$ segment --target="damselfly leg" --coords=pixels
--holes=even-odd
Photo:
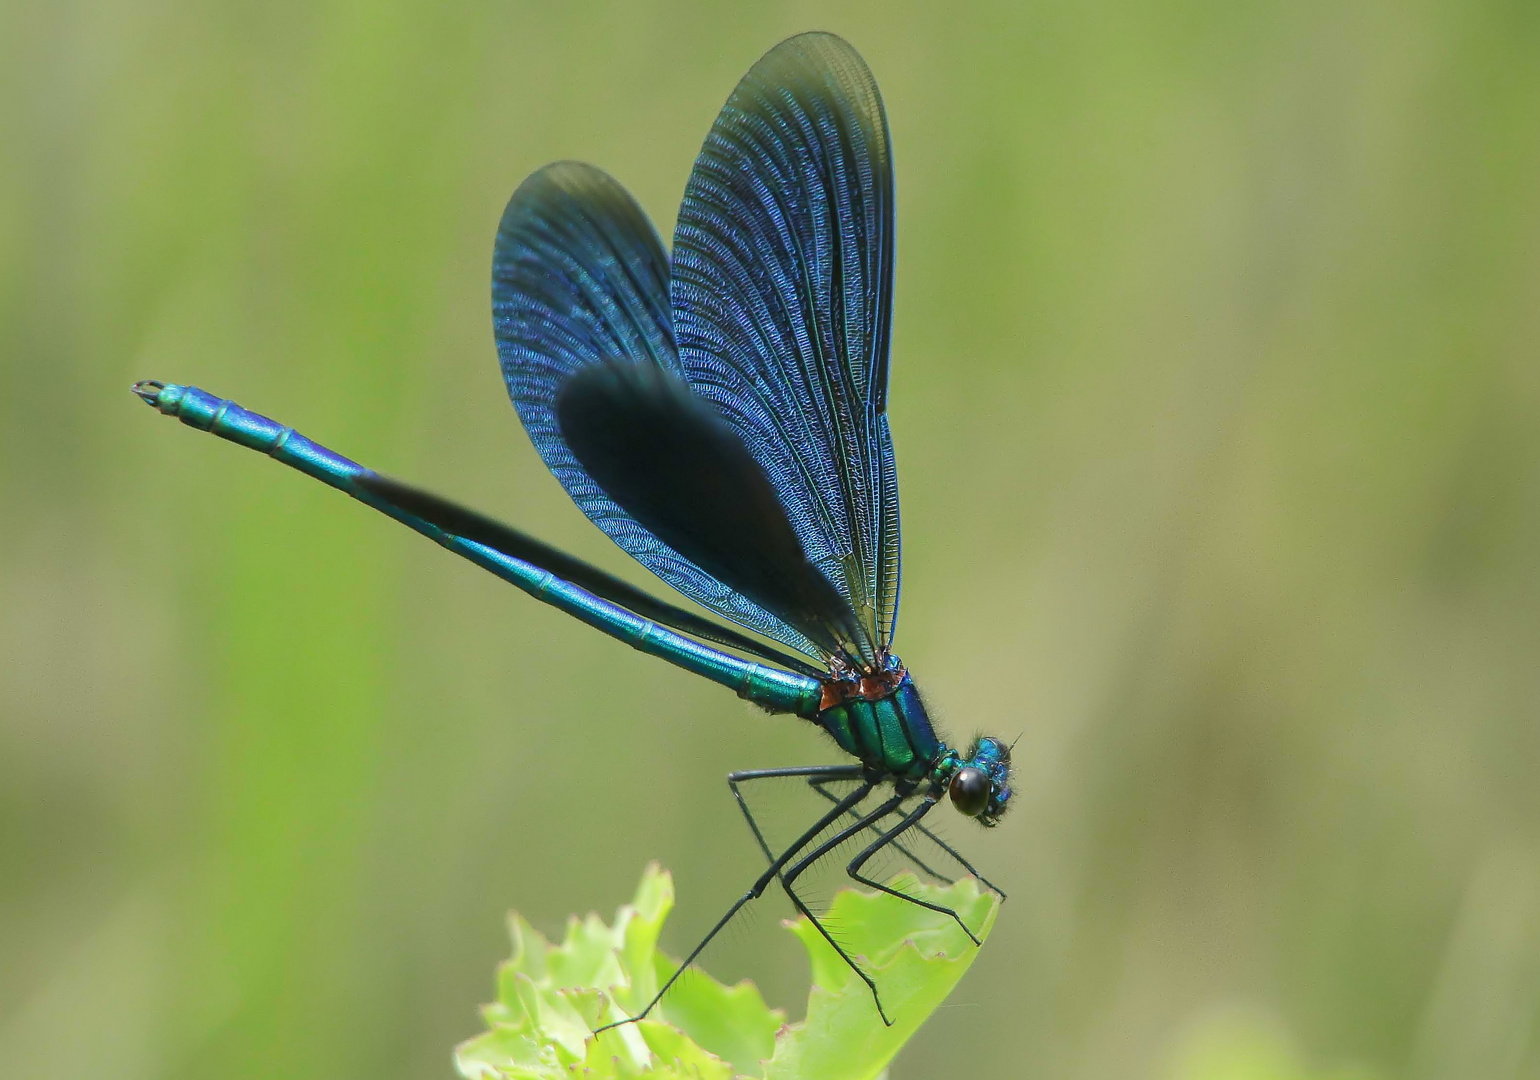
[[[745,799],[740,784],[761,780],[789,778],[805,778],[811,786],[837,805],[846,802],[845,798],[826,792],[820,785],[839,781],[860,782],[865,779],[865,769],[859,764],[828,766],[808,766],[736,771],[728,775],[729,787],[766,859],[775,863],[775,855]],[[858,816],[858,812],[847,804],[848,813]]]
[[[926,799],[902,817],[898,824],[883,834],[859,854],[847,865],[846,872],[853,880],[931,911],[951,917],[977,947],[982,944],[981,940],[966,924],[957,911],[907,894],[862,874],[861,867],[885,847],[892,845],[898,837],[918,825],[920,819],[937,805],[933,799]]]
[[[899,793],[838,831],[802,857],[780,878],[784,890],[798,911],[809,921],[840,957],[867,986],[871,993],[878,1012],[885,1025],[893,1026],[883,1007],[875,981],[854,960],[840,943],[836,941],[822,921],[812,912],[793,886],[797,878],[811,866],[830,852],[890,814],[909,796],[905,793]]]
[[[946,885],[951,885],[956,880],[935,869],[922,859],[907,845],[896,840],[890,845],[925,875]],[[829,802],[834,803],[839,802],[839,796],[829,790],[824,786],[828,781],[820,779],[809,779],[808,786]],[[851,810],[850,817],[859,817],[859,812]],[[875,823],[872,827],[874,831],[879,829],[880,823]],[[947,852],[955,857],[955,853]],[[945,845],[940,845],[946,850]]]
[[[976,869],[964,856],[942,837],[918,821],[911,826],[914,832],[924,837],[957,863],[970,875],[1003,900],[1007,898],[1007,894]],[[953,879],[935,870],[916,856],[908,847],[894,841],[891,845],[914,864],[918,869],[945,884],[953,884]],[[839,801],[840,797],[823,786],[828,780],[809,780],[809,786],[832,804]],[[857,816],[858,812],[852,809],[851,816]]]
[[[770,865],[745,894],[736,900],[705,936],[693,949],[643,1009],[634,1015],[596,1028],[595,1033],[645,1018],[715,937],[747,903],[761,896],[771,882],[780,879],[783,868],[826,829],[845,815],[850,808],[858,805],[868,796],[875,785],[875,781],[863,780],[855,789],[842,799],[794,841],[779,857],[772,858]],[[848,772],[848,767],[841,766],[828,769],[829,773],[838,775]],[[765,843],[750,814],[751,824],[763,848]]]
[[[810,767],[797,769],[763,770],[734,774],[728,779],[738,803],[767,858],[773,855],[739,785],[747,781],[795,776],[804,777],[813,789],[837,806],[848,807],[842,814],[853,819],[778,875],[783,888],[796,909],[805,916],[844,961],[868,986],[882,1020],[891,1026],[874,980],[860,967],[809,908],[795,887],[796,880],[820,859],[850,839],[870,830],[879,832],[878,838],[858,855],[846,868],[847,875],[856,881],[954,919],[976,945],[980,941],[954,910],[912,897],[860,874],[863,865],[885,848],[897,844],[903,833],[918,826],[921,818],[936,804],[928,799],[902,817],[898,825],[883,832],[880,823],[902,810],[903,803],[913,795],[912,788],[899,791],[873,810],[863,813],[847,797],[839,798],[825,788],[824,784],[853,780],[860,774],[858,766],[839,770]],[[898,847],[928,874],[940,876],[906,849]],[[869,786],[870,780],[862,782],[862,788]],[[785,856],[777,861],[785,866]]]

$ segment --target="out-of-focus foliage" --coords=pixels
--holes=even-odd
[[[571,910],[628,894],[648,858],[671,867],[683,897],[661,945],[680,956],[764,866],[720,779],[728,770],[835,760],[827,740],[580,627],[319,484],[152,414],[127,393],[136,377],[193,382],[279,418],[360,461],[443,492],[645,582],[572,506],[529,447],[499,382],[489,323],[489,251],[503,202],[528,172],[558,157],[594,161],[629,186],[667,235],[696,150],[736,79],[780,37],[816,26],[846,35],[868,58],[890,107],[898,196],[892,416],[904,500],[904,594],[897,645],[948,735],[1015,735],[1019,792],[1010,818],[987,834],[950,822],[948,836],[1012,897],[966,981],[892,1063],[894,1079],[970,1075],[1053,1080],[1167,1080],[1196,1029],[1229,1010],[1264,1018],[1304,1070],[1364,1069],[1385,1080],[1510,1079],[1540,1070],[1540,5],[1510,0],[841,3],[63,0],[0,4],[0,795],[0,1075],[49,1080],[432,1078],[453,1074],[445,1049],[471,1035],[509,907],[549,934]],[[703,960],[728,982],[751,976],[773,1006],[795,1007],[808,977],[771,898]]]
[[[1198,1020],[1179,1043],[1169,1080],[1376,1080],[1375,1073],[1356,1067],[1317,1069],[1301,1061],[1299,1051],[1275,1023],[1249,1012],[1231,1010]]]
[[[894,1024],[880,1024],[869,991],[806,919],[788,925],[808,951],[814,978],[804,1019],[788,1025],[781,1010],[771,1010],[751,983],[728,987],[698,969],[689,972],[647,1019],[590,1036],[596,1027],[630,1016],[648,1004],[678,963],[656,950],[658,935],[674,903],[672,879],[654,866],[648,869],[632,903],[621,908],[612,927],[595,917],[569,919],[563,943],[551,945],[517,913],[510,918],[514,955],[499,968],[497,1001],[482,1008],[489,1030],[460,1046],[455,1057],[461,1074],[471,1080],[562,1080],[577,1071],[596,1080],[641,1075],[726,1080],[736,1075],[774,1080],[872,1080],[945,998],[971,964],[978,949],[950,918],[885,895],[842,891],[826,915],[849,932],[842,944],[861,958],[876,980]],[[948,888],[923,888],[912,894],[957,911],[982,940],[992,927],[1000,902],[968,879]]]

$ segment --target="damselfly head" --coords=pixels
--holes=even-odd
[[[985,736],[977,741],[947,781],[947,792],[954,806],[960,813],[974,818],[987,827],[995,826],[1006,811],[1011,795],[1009,784],[1010,764],[1010,747],[999,740]]]

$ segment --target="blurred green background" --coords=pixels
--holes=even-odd
[[[1540,14],[1535,3],[474,4],[66,2],[0,5],[0,1074],[31,1078],[448,1077],[450,1045],[476,1031],[513,905],[550,931],[571,911],[612,910],[653,857],[675,870],[682,898],[670,946],[681,952],[757,868],[722,778],[728,769],[829,760],[820,735],[605,639],[316,483],[153,415],[127,393],[135,377],[195,383],[294,425],[354,458],[472,503],[643,581],[549,478],[516,422],[497,375],[487,310],[490,242],[505,199],[528,172],[557,157],[595,161],[631,187],[667,237],[696,148],[737,77],[783,35],[818,26],[848,36],[874,68],[888,104],[900,181],[893,407],[907,536],[901,649],[950,732],[1020,732],[1018,809],[994,834],[949,829],[1011,895],[996,933],[959,992],[896,1062],[893,1076],[1507,1078],[1540,1076]],[[794,1003],[805,972],[773,905],[706,959]]]

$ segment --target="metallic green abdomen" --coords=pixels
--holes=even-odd
[[[913,779],[923,779],[940,751],[941,745],[932,728],[917,689],[906,673],[898,686],[886,696],[876,700],[853,697],[823,710],[816,715],[815,721],[831,735],[841,748],[867,765],[891,774]]]

